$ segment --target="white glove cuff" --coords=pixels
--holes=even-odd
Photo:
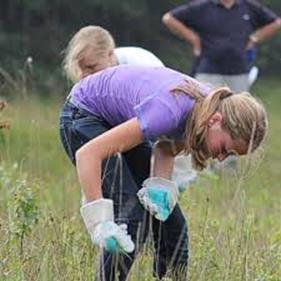
[[[114,219],[113,206],[113,201],[110,199],[97,199],[99,200],[92,201],[85,204],[80,208],[80,212],[87,229],[90,229],[94,227],[99,223],[107,221],[113,221]]]
[[[172,181],[164,178],[158,177],[151,177],[147,179],[143,182],[143,187],[159,187],[166,188],[170,190],[174,196],[178,197],[178,189],[176,183],[175,183]]]

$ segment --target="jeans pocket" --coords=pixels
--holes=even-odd
[[[104,121],[97,117],[93,116],[85,116],[80,118],[73,121],[73,130],[79,135],[85,139],[89,140],[94,138],[105,132],[109,129],[111,129],[109,127]]]

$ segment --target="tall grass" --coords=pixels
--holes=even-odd
[[[59,141],[58,130],[58,117],[62,99],[57,97],[48,99],[19,94],[19,97],[10,102],[4,116],[10,120],[11,128],[0,132],[0,257],[0,280],[14,281],[33,280],[47,281],[52,280],[93,280],[97,261],[97,249],[92,246],[79,215],[80,193],[75,171],[66,156]],[[189,280],[196,281],[236,281],[240,280],[271,281],[281,281],[281,193],[280,182],[281,144],[280,140],[281,132],[280,112],[281,98],[278,81],[259,81],[254,90],[263,101],[269,114],[270,129],[262,157],[254,157],[249,166],[244,158],[241,162],[241,172],[233,176],[223,176],[218,179],[202,174],[197,183],[186,191],[180,198],[182,208],[188,220],[190,243]],[[152,280],[152,252],[148,244],[136,262],[130,275],[130,280]]]

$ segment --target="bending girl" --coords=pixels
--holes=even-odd
[[[155,274],[160,280],[169,270],[176,280],[186,280],[186,274],[188,250],[186,221],[177,202],[178,193],[175,183],[170,180],[175,155],[182,151],[192,156],[194,166],[199,169],[205,168],[208,158],[215,158],[221,161],[230,155],[244,155],[255,150],[263,141],[267,128],[267,121],[265,109],[254,97],[247,93],[234,94],[227,88],[219,88],[212,91],[202,84],[184,74],[165,67],[154,68],[131,66],[118,66],[88,76],[74,86],[62,110],[60,124],[61,139],[68,155],[76,165],[79,179],[86,201],[81,208],[82,217],[93,242],[105,249],[101,262],[100,279],[105,280],[115,280],[117,273],[120,280],[125,280],[135,257],[143,244],[148,232],[148,213],[154,217],[152,223],[155,243],[165,244],[166,254],[156,257],[154,267]],[[153,149],[154,165],[150,176],[151,141],[155,143]],[[122,169],[115,169],[118,158]],[[162,221],[166,228],[161,228]],[[122,255],[114,255],[118,251]],[[128,252],[127,256],[121,253]]]

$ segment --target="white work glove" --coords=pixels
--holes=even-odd
[[[130,235],[128,235],[127,228],[126,224],[117,225],[114,221],[113,210],[113,201],[109,199],[99,199],[82,205],[80,209],[81,215],[88,231],[91,237],[92,242],[100,247],[105,249],[110,252],[133,252],[134,248],[134,244],[132,240]]]
[[[178,189],[175,183],[169,180],[163,178],[157,177],[151,177],[143,182],[143,188],[139,190],[137,194],[139,199],[139,200],[146,210],[150,212],[156,218],[161,221],[165,221],[169,216],[172,212],[177,202],[178,198]]]

